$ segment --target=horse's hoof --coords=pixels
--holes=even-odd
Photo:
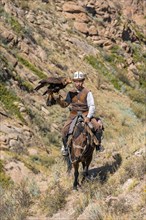
[[[73,191],[78,191],[78,190],[77,186],[73,186]]]
[[[81,184],[78,183],[78,187],[81,188]]]

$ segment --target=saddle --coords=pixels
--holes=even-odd
[[[77,123],[78,122],[84,122],[84,117],[82,116],[82,112],[78,112],[77,116],[73,119],[69,129],[68,136],[68,145],[69,147],[72,139],[72,136],[75,126]],[[91,122],[90,121],[87,125],[86,123],[86,130],[89,135],[90,133],[91,140],[91,144],[95,143],[93,144],[98,145],[98,141],[96,136],[95,135],[94,127],[93,126]]]

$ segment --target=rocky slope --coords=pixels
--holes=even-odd
[[[146,76],[145,72],[146,66],[146,37],[144,31],[146,27],[146,19],[144,15],[145,1],[108,1],[99,0],[74,1],[52,0],[48,1],[38,0],[33,1],[7,0],[2,0],[0,4],[0,80],[0,156],[0,173],[3,199],[0,210],[9,207],[8,212],[3,212],[3,219],[10,219],[10,215],[17,219],[44,219],[51,219],[50,215],[54,215],[52,219],[59,218],[70,219],[139,219],[139,216],[144,217],[144,150],[145,98]],[[68,109],[62,109],[57,105],[50,108],[46,106],[46,97],[42,96],[42,91],[34,92],[35,87],[40,79],[50,76],[71,76],[75,70],[84,71],[87,75],[86,86],[92,90],[97,108],[97,115],[101,117],[105,125],[105,133],[103,142],[106,148],[105,152],[98,156],[94,155],[92,168],[95,172],[95,180],[84,188],[76,196],[72,192],[72,177],[66,177],[65,165],[60,154],[61,139],[60,132],[68,114]],[[70,85],[62,93],[63,97],[72,86]],[[100,181],[100,172],[104,178],[104,182]],[[119,154],[122,162],[114,156]]]

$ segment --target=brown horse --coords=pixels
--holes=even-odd
[[[69,156],[68,157],[68,171],[70,170],[73,165],[74,169],[74,178],[73,189],[76,189],[77,191],[77,187],[80,186],[78,179],[79,174],[79,170],[78,172],[80,162],[82,163],[83,171],[83,176],[82,183],[84,180],[88,175],[88,169],[92,159],[93,153],[95,147],[96,139],[88,125],[84,123],[84,120],[81,114],[77,116],[78,117],[72,134],[69,136],[68,141]]]

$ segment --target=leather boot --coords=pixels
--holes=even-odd
[[[68,156],[68,150],[67,143],[68,139],[69,138],[66,137],[62,138],[63,145],[61,150],[62,152],[63,157],[64,156]]]
[[[102,152],[103,150],[104,152],[104,148],[101,144],[101,140],[102,134],[103,133],[101,129],[100,131],[96,131],[95,135],[99,143],[100,144],[96,145],[96,151]]]

